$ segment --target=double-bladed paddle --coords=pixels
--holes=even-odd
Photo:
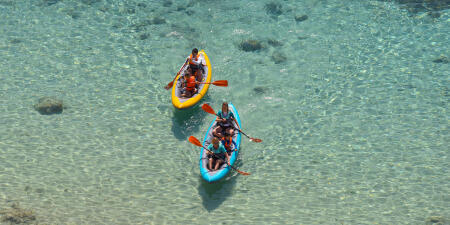
[[[227,87],[228,85],[228,81],[226,80],[216,80],[218,81],[210,82],[203,82],[199,84],[212,84],[218,86],[222,86]],[[172,88],[175,80],[176,78],[180,73],[183,69],[187,63],[187,60],[186,63],[182,65],[182,66],[178,72],[175,77],[170,83],[165,86],[165,89],[168,90]]]
[[[170,83],[165,86],[165,89],[168,90],[172,88],[175,80],[176,78],[180,73],[185,66],[187,62],[187,60],[182,66],[178,72],[175,77]]]
[[[205,104],[202,105],[202,109],[206,112],[217,116],[217,115],[211,106],[205,103]],[[250,137],[241,130],[239,128],[235,127],[237,130],[243,134],[252,141],[257,143],[262,142],[262,140],[257,138],[254,138]]]
[[[197,138],[193,136],[190,136],[188,139],[190,143],[191,143],[197,146],[201,147],[207,151],[211,152],[209,151],[211,150],[209,150],[203,146]],[[241,171],[234,167],[230,164],[229,163],[227,160],[224,160],[227,164],[229,166],[233,169],[237,171],[239,174],[246,175],[250,175],[250,173],[245,172]]]

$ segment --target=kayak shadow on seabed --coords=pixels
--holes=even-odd
[[[201,181],[200,180],[198,190],[202,199],[202,203],[205,209],[210,212],[216,209],[232,194],[233,190],[236,183],[236,179],[237,175],[235,174],[228,174],[226,177],[219,181],[213,183],[209,183],[200,177]],[[229,171],[232,172],[234,171]]]
[[[206,113],[201,109],[201,105],[198,104],[190,108],[181,110],[173,108],[172,131],[177,139],[182,140],[187,140],[188,137],[195,133],[198,133],[204,119],[207,113]]]

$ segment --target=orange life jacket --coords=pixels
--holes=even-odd
[[[195,76],[191,76],[187,79],[186,84],[186,90],[191,91],[193,91],[195,88],[196,83]]]
[[[193,65],[191,66],[195,67],[199,64],[197,64],[193,61],[198,61],[199,55],[198,53],[197,55],[194,59],[192,53],[189,57],[189,65]]]
[[[228,137],[230,138],[227,140],[226,139],[224,136],[222,139],[222,144],[224,145],[225,149],[229,150],[231,148],[232,142],[232,137]]]

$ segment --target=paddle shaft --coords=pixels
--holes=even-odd
[[[171,89],[169,88],[173,87],[173,84],[175,80],[180,73],[186,65],[187,64],[187,60],[182,66],[178,72],[177,73],[175,77],[166,87],[166,89]]]
[[[240,129],[235,127],[240,133],[244,134],[247,138],[252,139],[251,137],[250,137],[241,130]]]

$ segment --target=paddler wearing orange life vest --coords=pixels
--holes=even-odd
[[[233,131],[232,129],[228,129],[225,133],[225,134],[221,141],[223,146],[224,146],[227,151],[227,154],[231,157],[233,151],[234,151],[236,144],[234,140],[233,139]]]
[[[198,82],[196,81],[195,76],[193,76],[192,68],[189,66],[187,70],[186,70],[184,74],[184,78],[182,81],[182,92],[181,97],[189,98],[193,96],[197,91],[196,85],[200,82]]]
[[[204,71],[203,66],[207,66],[206,65],[203,59],[198,53],[198,49],[196,48],[195,47],[192,51],[191,55],[187,57],[185,64],[185,65],[188,64],[190,68],[192,68],[194,74],[197,80],[197,81],[201,82],[202,80],[202,72]]]

